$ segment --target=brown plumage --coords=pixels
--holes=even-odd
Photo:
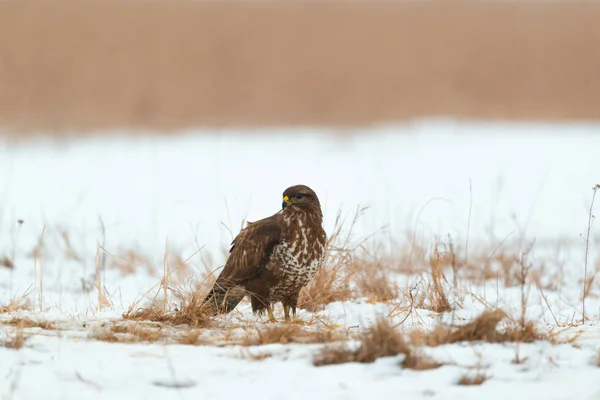
[[[214,314],[231,312],[246,295],[250,295],[253,313],[261,313],[266,309],[273,321],[272,304],[281,301],[284,307],[285,319],[289,320],[289,309],[295,316],[299,292],[313,277],[323,262],[325,251],[326,234],[322,226],[322,213],[318,197],[312,189],[302,184],[287,188],[283,193],[282,210],[267,218],[247,224],[233,240],[226,263],[205,301],[212,305]]]

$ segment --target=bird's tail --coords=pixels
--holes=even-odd
[[[245,296],[245,292],[242,288],[236,287],[227,288],[216,283],[215,284],[204,300],[206,304],[209,304],[212,315],[223,314],[227,314],[233,310]]]

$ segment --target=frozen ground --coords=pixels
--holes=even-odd
[[[345,399],[388,398],[499,399],[503,397],[553,399],[600,399],[600,368],[596,365],[600,343],[600,285],[595,281],[587,301],[588,322],[579,326],[585,245],[580,235],[586,232],[593,185],[600,182],[600,125],[521,125],[420,121],[408,125],[374,128],[355,136],[324,136],[313,130],[279,131],[277,136],[230,132],[197,135],[190,131],[176,137],[115,136],[57,143],[43,141],[0,145],[0,260],[9,260],[15,268],[0,267],[0,306],[29,290],[32,310],[0,315],[1,322],[19,316],[58,322],[60,330],[29,329],[32,336],[20,351],[0,347],[0,395],[13,399],[162,398],[302,398]],[[324,207],[326,231],[332,231],[337,213],[351,216],[359,205],[369,206],[353,233],[353,241],[374,234],[368,242],[383,245],[377,250],[393,260],[413,239],[429,247],[436,238],[446,240],[448,234],[462,247],[469,232],[469,255],[504,245],[523,251],[535,239],[528,261],[542,273],[545,301],[534,284],[529,288],[527,318],[537,321],[540,330],[553,330],[573,343],[556,345],[545,342],[519,345],[518,352],[525,362],[515,365],[516,344],[455,344],[425,349],[437,359],[451,364],[431,371],[412,371],[398,367],[400,357],[380,359],[373,364],[348,364],[315,368],[310,359],[320,345],[267,345],[251,351],[273,354],[260,362],[243,356],[246,348],[235,345],[223,347],[152,343],[105,343],[89,337],[104,322],[115,320],[161,278],[164,252],[185,260],[196,277],[223,264],[226,247],[245,219],[252,221],[277,212],[283,189],[298,182],[315,188]],[[492,303],[518,317],[521,307],[520,287],[503,287],[494,280],[480,285],[471,284],[453,300],[461,305],[452,316],[459,321],[468,321]],[[344,329],[369,326],[378,315],[387,315],[400,304],[361,300],[331,303],[319,313]],[[103,308],[98,305],[96,263],[99,243],[110,253],[102,281],[112,305]],[[429,328],[440,322],[449,322],[449,316],[421,310],[408,317],[401,328]],[[478,366],[490,378],[480,386],[457,386],[458,379]],[[591,274],[600,265],[598,232],[592,229],[588,270]],[[130,251],[142,257],[128,273],[111,265]],[[238,316],[222,318],[254,324],[246,305]],[[396,275],[398,286],[409,287],[415,277]],[[0,325],[0,338],[14,334],[14,327]],[[389,317],[398,323],[407,313],[398,312]],[[301,318],[308,321],[313,315],[302,310]]]

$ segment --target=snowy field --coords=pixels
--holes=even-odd
[[[586,238],[594,185],[600,183],[600,125],[490,124],[435,120],[352,131],[300,129],[265,134],[242,132],[184,132],[175,136],[116,135],[57,141],[42,139],[14,143],[0,142],[0,394],[3,399],[219,399],[236,397],[270,399],[502,399],[600,399],[600,275],[600,227],[591,226],[586,267]],[[351,252],[355,278],[348,284],[354,295],[321,304],[316,310],[301,309],[295,326],[304,333],[325,332],[341,339],[328,344],[260,339],[260,332],[287,324],[272,324],[252,316],[248,301],[230,315],[217,317],[206,326],[187,326],[124,320],[123,313],[147,302],[155,293],[172,308],[178,298],[158,285],[163,279],[187,288],[223,265],[230,241],[246,220],[258,220],[279,210],[283,189],[301,183],[311,186],[321,198],[327,233],[334,232],[338,215],[347,218],[340,239],[349,249],[362,242],[363,246]],[[508,315],[498,326],[498,333],[518,324],[520,319],[532,321],[543,339],[528,343],[478,340],[434,345],[410,343],[443,366],[420,370],[402,367],[403,354],[379,358],[371,363],[346,363],[316,367],[312,361],[324,346],[359,345],[361,334],[380,318],[388,319],[406,338],[444,326],[467,324],[484,311],[501,307]],[[436,266],[442,266],[441,288],[452,311],[441,312],[432,301]],[[385,297],[368,285],[382,275],[393,295]],[[462,377],[485,376],[481,385],[458,385]],[[363,206],[368,206],[350,231],[348,220]],[[582,324],[584,281],[586,321]],[[459,262],[449,261],[449,249]],[[282,320],[280,304],[275,315]]]

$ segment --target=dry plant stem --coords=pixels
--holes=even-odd
[[[593,223],[594,218],[595,220],[595,215],[593,215],[593,208],[595,197],[597,192],[600,188],[600,184],[596,184],[592,189],[593,193],[588,216],[588,223],[587,232],[585,240],[586,247],[585,248],[584,274],[583,286],[582,309],[582,323],[586,324],[585,323],[586,319],[585,306],[586,299],[587,271],[588,262],[589,246],[589,239],[591,230]]]
[[[11,259],[13,263],[15,262],[16,254],[16,249],[18,244],[18,240],[23,222],[24,221],[19,219],[17,222],[18,223],[17,232],[13,241]],[[9,290],[9,292],[12,296],[12,292],[13,278],[14,268],[11,268],[10,277]]]
[[[102,264],[104,259],[103,255],[104,253],[100,245],[98,245],[97,248],[95,260],[96,274],[96,288],[97,292],[98,310],[101,310],[111,305],[109,300],[104,291],[102,281]]]
[[[526,266],[524,261],[531,251],[535,242],[534,240],[529,248],[521,253],[520,263],[521,271],[521,318],[520,323],[522,328],[525,327],[526,320],[527,302],[527,298],[525,290],[525,287],[530,265]]]
[[[469,212],[468,216],[467,229],[465,243],[464,265],[468,265],[468,251],[469,237],[471,220],[472,208],[473,197],[472,192],[472,182],[470,178],[469,180],[469,192],[470,196],[469,207]]]

